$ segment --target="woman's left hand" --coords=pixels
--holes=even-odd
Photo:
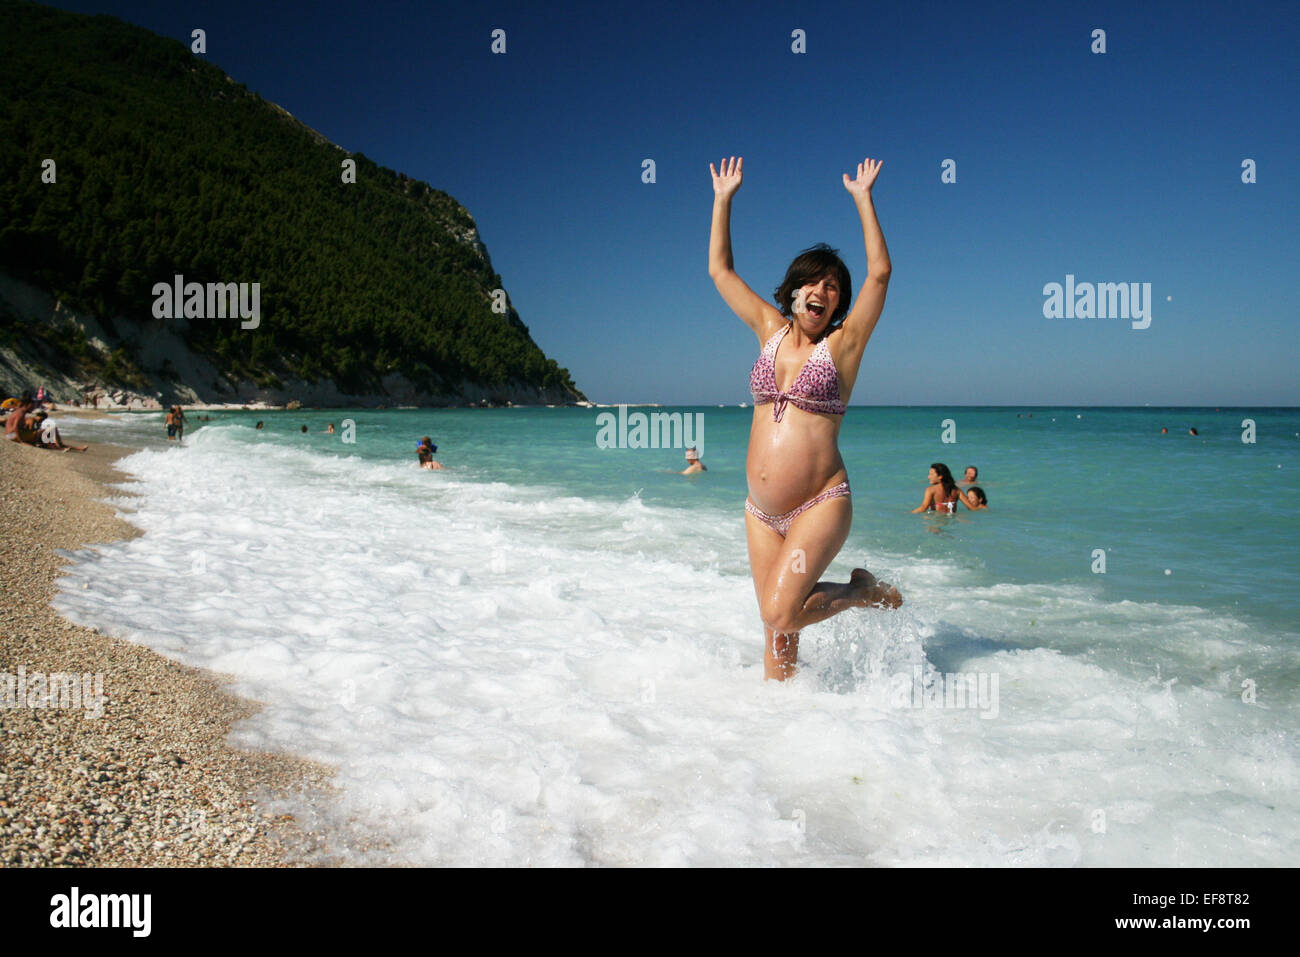
[[[859,163],[857,169],[857,180],[850,181],[848,174],[843,174],[844,187],[853,195],[855,199],[868,197],[882,165],[882,161],[874,161],[868,158],[863,163]]]

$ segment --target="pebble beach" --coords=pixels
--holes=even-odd
[[[101,500],[126,494],[106,486],[126,479],[112,464],[130,448],[93,444],[87,453],[60,453],[0,441],[0,488],[5,516],[0,531],[0,681],[60,673],[102,677],[102,709],[66,707],[33,691],[22,700],[13,681],[0,709],[0,866],[146,867],[199,866],[283,867],[326,862],[321,835],[277,804],[287,799],[328,797],[330,768],[286,755],[237,750],[224,744],[232,723],[257,712],[259,705],[222,691],[223,677],[181,665],[148,649],[63,620],[49,607],[67,550],[134,537],[140,533]]]

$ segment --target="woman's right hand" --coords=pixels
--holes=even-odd
[[[742,171],[743,157],[730,157],[730,163],[725,159],[720,161],[721,173],[714,169],[714,165],[710,162],[710,170],[713,177],[713,184],[715,195],[721,198],[731,198],[740,187],[742,180]]]

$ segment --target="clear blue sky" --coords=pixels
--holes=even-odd
[[[537,341],[596,402],[733,403],[744,401],[758,343],[719,298],[706,271],[712,192],[707,164],[731,153],[745,156],[745,180],[732,210],[735,269],[767,298],[798,251],[822,240],[840,249],[857,286],[866,270],[861,230],[840,176],[867,155],[885,161],[874,195],[894,266],[888,302],[865,357],[853,404],[1300,405],[1297,200],[1299,19],[1295,3],[819,3],[635,4],[307,3],[63,0],[57,8],[112,15],[186,42],[193,27],[207,30],[208,60],[345,148],[443,189],[469,208],[514,304]],[[1150,328],[1136,331],[1123,319],[1045,319],[1043,287],[1071,273],[1081,282],[1150,282],[1154,301]],[[506,29],[507,54],[489,52],[494,28]],[[1089,52],[1094,28],[1106,30],[1107,53]],[[940,183],[941,162],[956,160],[957,183]],[[1244,158],[1257,162],[1257,184],[1240,182]],[[794,29],[806,30],[807,54],[790,52]],[[640,181],[645,158],[656,161],[657,183]]]

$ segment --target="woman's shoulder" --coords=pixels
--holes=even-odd
[[[771,321],[765,324],[763,329],[761,335],[765,344],[785,332],[791,327],[793,321],[776,312]]]
[[[839,359],[845,339],[843,322],[841,324],[827,331],[822,337],[820,341],[825,344],[834,359]]]

